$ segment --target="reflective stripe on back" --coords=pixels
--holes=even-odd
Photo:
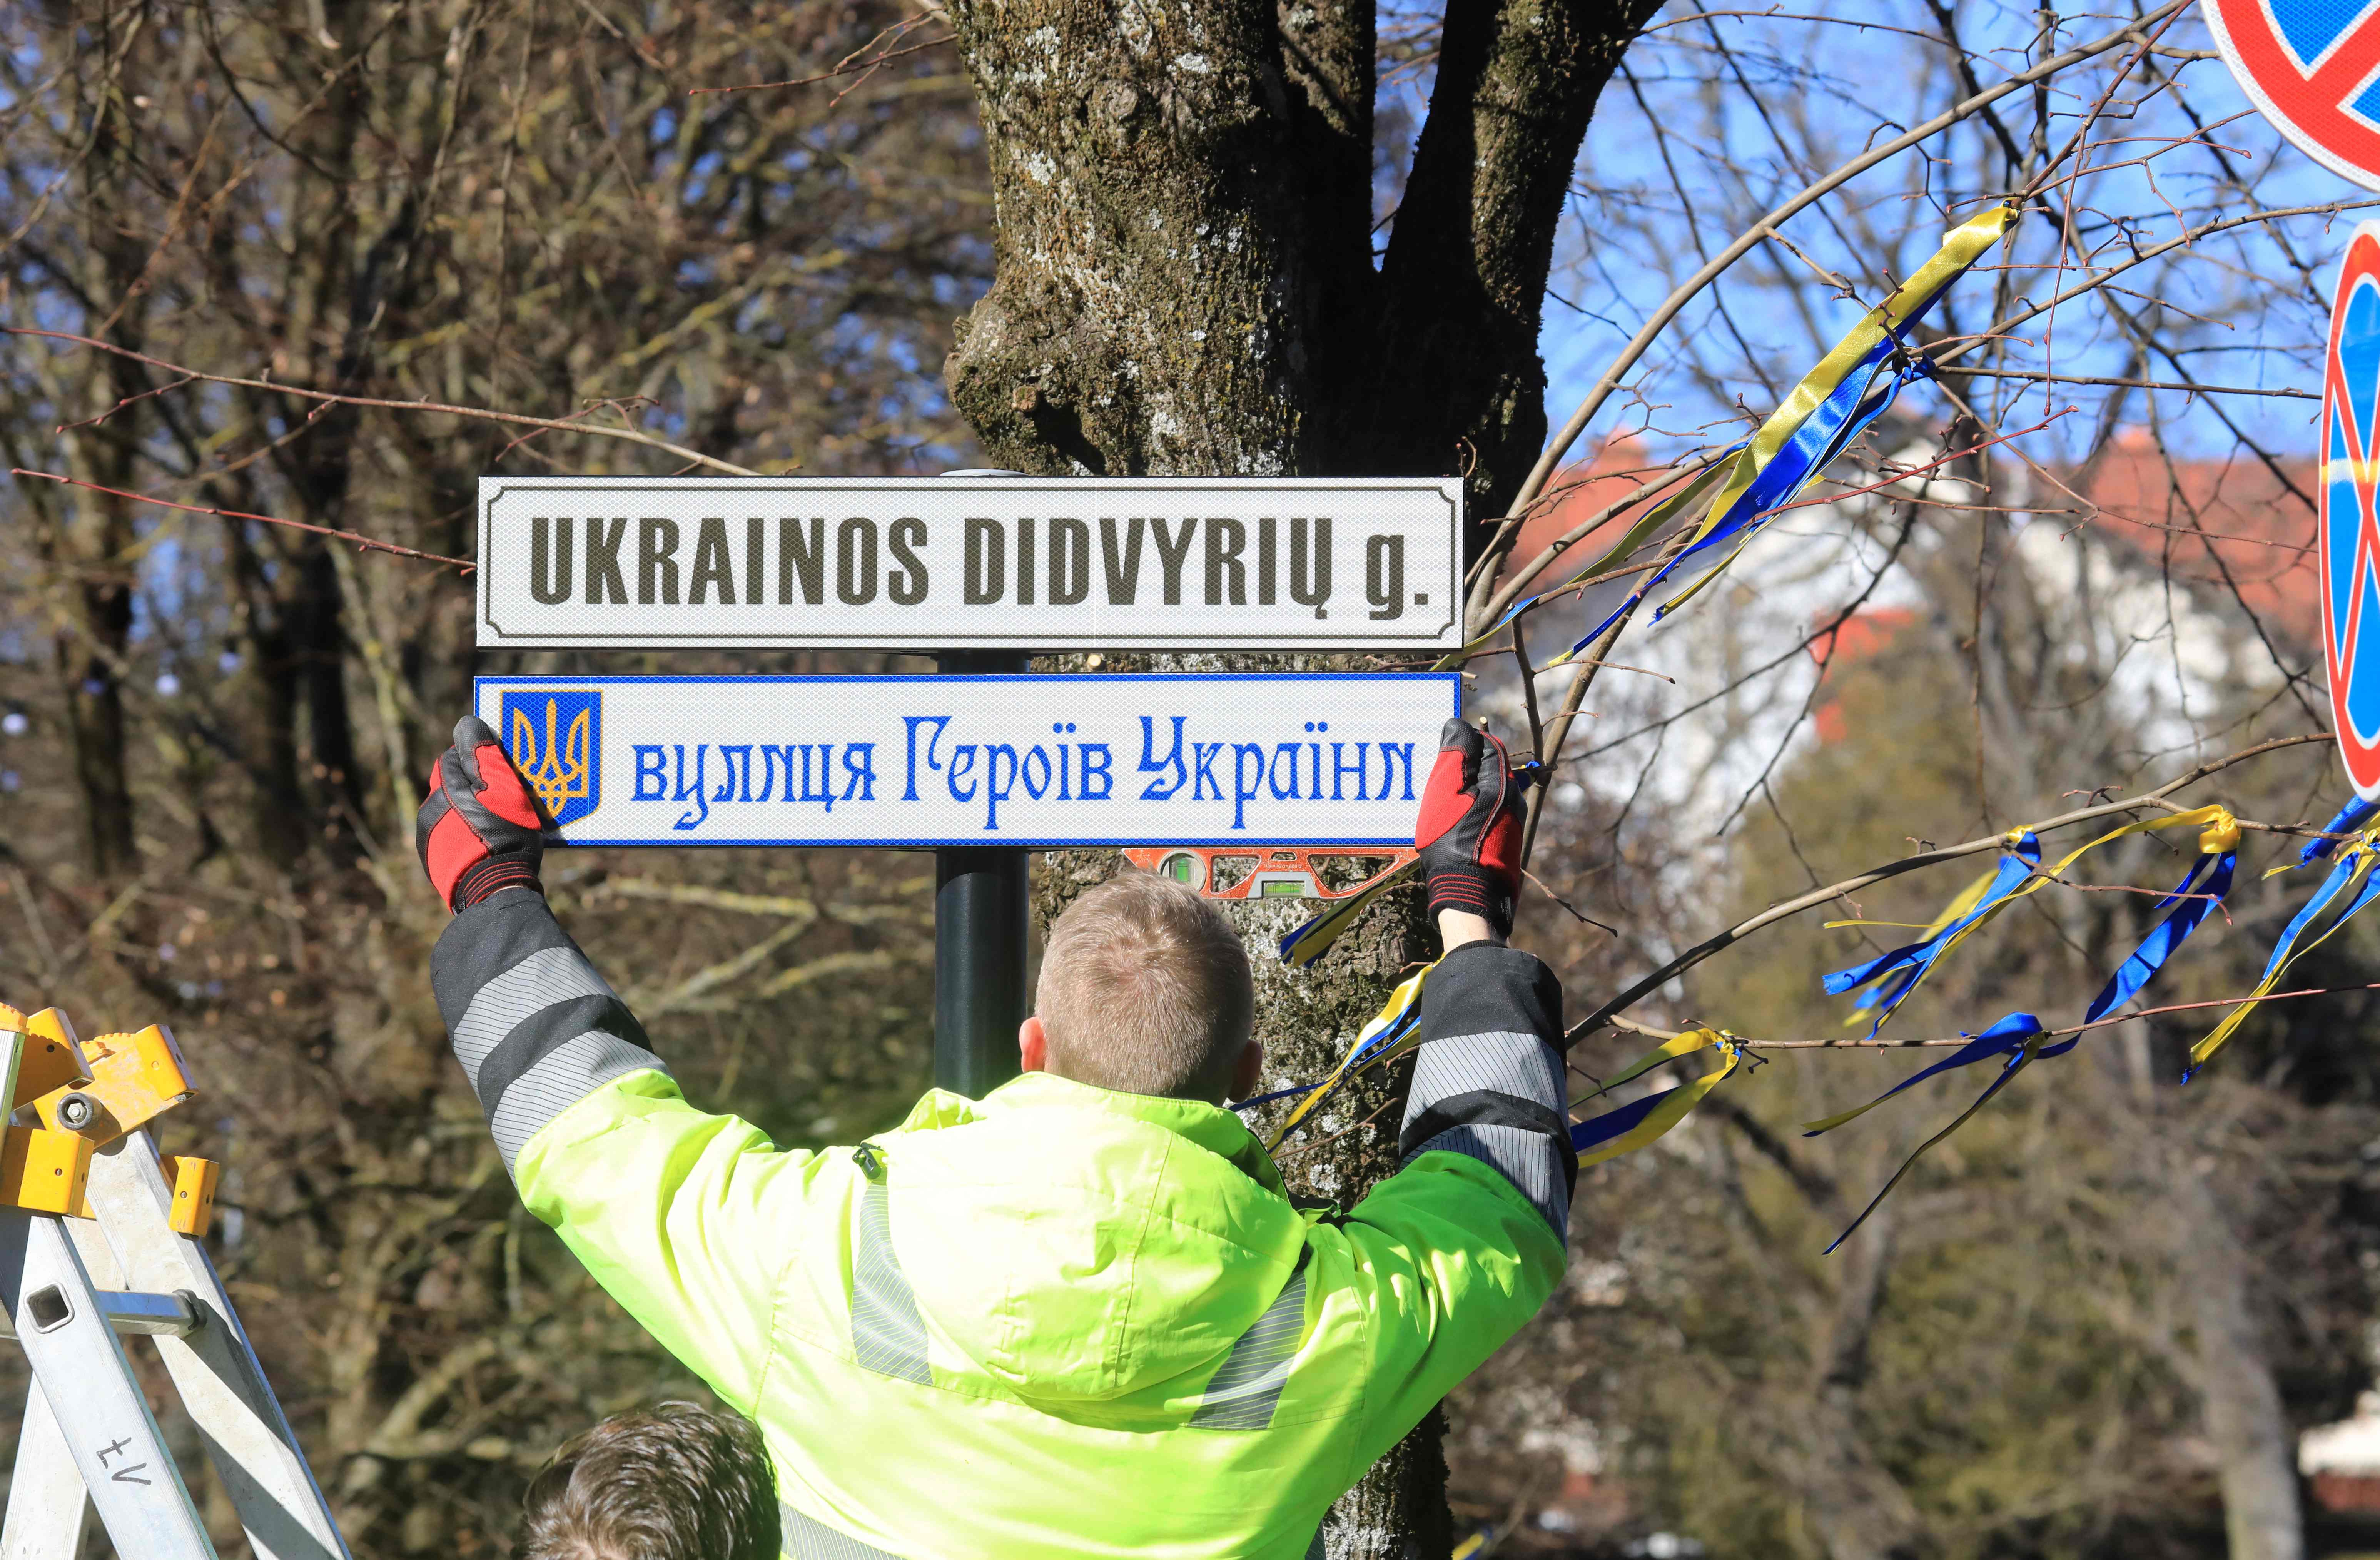
[[[1306,1277],[1302,1264],[1276,1299],[1239,1339],[1210,1382],[1201,1405],[1189,1420],[1190,1427],[1238,1431],[1268,1429],[1304,1332]]]
[[[932,1384],[926,1351],[926,1333],[913,1290],[901,1269],[889,1237],[889,1188],[879,1180],[867,1185],[859,1211],[851,1303],[851,1336],[856,1362],[869,1371],[922,1384]]]
[[[797,1560],[900,1560],[895,1556],[840,1533],[780,1501],[782,1553]]]

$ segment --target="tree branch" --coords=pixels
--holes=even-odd
[[[1677,976],[1755,931],[1869,885],[1912,871],[2002,848],[2007,835],[2003,833],[1900,859],[1772,907],[1699,943],[1613,997],[1568,1030],[1567,1041],[1572,1042],[1600,1027]],[[2043,821],[2016,826],[2038,835],[2080,823],[2137,810],[2238,763],[2278,750],[2331,739],[2331,733],[2319,732],[2273,739],[2198,766],[2180,776],[2136,798],[2069,811]]]
[[[1452,469],[1463,453],[1476,514],[1500,514],[1544,435],[1544,369],[1536,348],[1552,247],[1579,148],[1601,91],[1658,0],[1477,0],[1446,10],[1430,105],[1379,276],[1377,373],[1433,384],[1439,393],[1364,404],[1358,435],[1367,445],[1365,469]]]
[[[1511,510],[1521,511],[1541,492],[1562,458],[1632,369],[1693,299],[1793,216],[1854,177],[2016,91],[2141,37],[2146,28],[2180,11],[2195,0],[2168,0],[2167,4],[2116,30],[2010,77],[1904,133],[1845,163],[1772,210],[1670,293],[1602,374],[1572,415],[1547,445],[1513,500]],[[1519,521],[1509,512],[1488,548],[1490,555],[1508,549]],[[1474,589],[1474,605],[1485,602],[1485,584]],[[1483,572],[1482,582],[1493,579],[1491,570]]]
[[[349,542],[363,550],[440,563],[468,573],[477,567],[471,560],[435,554],[382,541],[358,532],[261,514],[176,502],[62,475],[21,468],[11,468],[11,477],[33,478],[103,493],[141,504],[221,518],[245,519]]]
[[[106,352],[195,380],[326,403],[363,408],[425,412],[626,441],[648,446],[730,475],[755,476],[760,473],[700,453],[636,429],[610,427],[452,404],[351,396],[259,379],[209,373],[178,365],[102,340],[69,333],[23,327],[0,326],[0,334],[61,340]]]

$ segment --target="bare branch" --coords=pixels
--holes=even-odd
[[[468,575],[477,567],[473,561],[414,549],[348,530],[270,516],[212,506],[189,505],[43,471],[13,467],[9,473],[12,477],[33,478],[102,493],[147,505],[214,517],[249,520],[350,542],[362,551],[374,551],[450,566]]]
[[[2046,1038],[2065,1037],[2119,1024],[2174,1013],[2239,1005],[2247,1002],[2265,1003],[2380,990],[2380,982],[2335,987],[2305,989],[2257,997],[2247,994],[2155,1006],[2043,1031]],[[1971,1035],[1924,1039],[1883,1038],[1803,1040],[1759,1040],[1730,1035],[1743,1049],[1788,1051],[1840,1051],[1953,1048],[1968,1044],[1974,1037]],[[1614,1014],[1608,1021],[1613,1027],[1651,1038],[1672,1039],[1690,1030],[1667,1030]]]
[[[2144,29],[2178,14],[2194,0],[2168,0],[2167,4],[2109,33],[2010,78],[1841,165],[1771,211],[1670,294],[1601,375],[1579,407],[1548,444],[1511,506],[1514,514],[1522,513],[1544,488],[1557,466],[1630,371],[1691,300],[1739,260],[1755,250],[1784,222],[1854,177],[2021,89],[2142,37]],[[1488,545],[1489,556],[1507,551],[1518,523],[1508,516]],[[1485,591],[1475,587],[1475,598],[1484,600]]]
[[[614,428],[446,403],[368,397],[315,390],[269,380],[215,374],[193,370],[99,339],[68,333],[25,327],[0,326],[0,334],[60,340],[110,353],[197,381],[263,391],[336,405],[440,414],[626,441],[660,450],[729,475],[758,476],[759,472],[710,457],[632,428]]]
[[[2006,832],[1910,856],[1776,905],[1694,945],[1612,998],[1569,1030],[1568,1039],[1574,1042],[1666,984],[1670,980],[1758,930],[1873,884],[1915,870],[2003,848]],[[2241,762],[2280,750],[2331,739],[2327,731],[2276,738],[2197,766],[2178,778],[2136,798],[2078,810],[2019,827],[2038,835],[2095,820],[2138,810]]]

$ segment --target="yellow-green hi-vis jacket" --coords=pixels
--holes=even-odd
[[[439,1002],[524,1202],[653,1335],[761,1428],[775,1469],[787,1554],[808,1560],[1004,1560],[1060,1556],[1292,1560],[1318,1552],[1325,1510],[1448,1391],[1531,1317],[1560,1279],[1572,1164],[1560,1121],[1560,989],[1534,957],[1486,944],[1456,951],[1432,973],[1405,1133],[1407,1164],[1349,1211],[1295,1209],[1260,1144],[1229,1110],[1026,1075],[978,1101],[930,1091],[900,1126],[853,1147],[781,1152],[749,1124],[688,1105],[635,1020],[528,889],[510,889],[455,917],[432,959]]]

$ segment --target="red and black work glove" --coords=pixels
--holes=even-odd
[[[493,730],[475,716],[465,716],[455,725],[453,744],[433,766],[429,793],[417,820],[417,847],[429,879],[451,910],[460,912],[505,887],[521,886],[543,892],[538,874],[550,826]]]
[[[1483,917],[1500,938],[1510,934],[1519,886],[1524,788],[1515,779],[1504,744],[1498,738],[1454,718],[1442,728],[1440,748],[1422,799],[1415,839],[1427,879],[1428,913],[1433,919],[1441,908],[1466,911]]]

